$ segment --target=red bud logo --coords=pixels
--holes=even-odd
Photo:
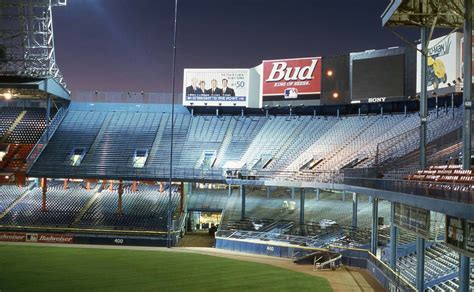
[[[318,61],[316,58],[311,61],[311,65],[302,67],[288,67],[287,62],[274,62],[269,78],[264,81],[270,82],[274,82],[282,80],[288,81],[307,80],[311,80]]]

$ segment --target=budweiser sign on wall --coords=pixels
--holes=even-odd
[[[316,94],[320,94],[321,90],[321,57],[309,57],[307,58],[286,59],[276,60],[267,60],[263,61],[262,88],[262,92],[263,96],[268,96],[283,95],[288,99],[295,98],[299,95]]]

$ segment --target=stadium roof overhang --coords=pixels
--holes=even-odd
[[[69,91],[65,89],[62,85],[52,78],[35,78],[11,76],[0,76],[0,95],[1,95],[7,92],[11,93],[14,98],[44,98],[48,95],[56,99],[70,100],[70,95]]]
[[[381,17],[383,26],[390,27],[412,26],[419,27],[432,27],[453,29],[462,28],[464,19],[464,0],[391,0],[390,4],[383,13]]]

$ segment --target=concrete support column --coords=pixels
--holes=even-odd
[[[291,189],[291,199],[294,199],[295,197],[295,189],[293,186]]]
[[[354,192],[352,198],[353,205],[352,222],[352,226],[353,228],[357,228],[357,222],[358,204],[358,197],[357,193]]]
[[[346,195],[346,191],[343,191],[342,194],[342,201],[345,201]]]
[[[424,291],[425,281],[424,273],[425,263],[425,239],[421,237],[417,237],[416,246],[416,265],[417,263],[416,272],[416,288],[420,291]]]
[[[316,200],[319,201],[320,201],[320,189],[318,189],[320,188],[316,189]]]
[[[304,225],[305,221],[304,213],[305,211],[305,189],[303,188],[301,188],[300,201],[300,224],[301,226]]]
[[[244,185],[240,185],[240,191],[241,201],[241,220],[244,220],[245,218],[245,208],[246,192],[245,187]]]
[[[193,183],[189,183],[189,196],[192,196],[193,192]]]
[[[389,263],[391,268],[395,271],[396,271],[397,259],[397,246],[398,228],[396,227],[394,223],[395,207],[395,203],[391,201],[391,206],[390,227],[390,261]]]
[[[122,214],[123,210],[122,202],[123,188],[123,184],[121,180],[119,181],[118,190],[118,205],[117,212],[118,214]]]
[[[229,184],[228,187],[228,197],[231,197],[232,193],[232,185]]]
[[[373,198],[372,201],[372,223],[371,242],[371,251],[375,256],[377,252],[378,238],[378,198]]]
[[[42,212],[47,212],[47,203],[46,199],[47,193],[47,178],[41,178],[42,196]]]
[[[267,199],[271,198],[270,197],[271,191],[270,187],[267,187],[266,189],[267,195]]]

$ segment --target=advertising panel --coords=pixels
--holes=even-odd
[[[466,229],[467,227],[466,234],[466,244],[465,249],[471,256],[472,258],[474,255],[474,221],[467,221],[466,224]]]
[[[321,92],[321,70],[322,66],[321,61],[321,57],[308,57],[306,58],[272,60],[264,60],[262,64],[263,68],[261,84],[264,100],[275,100],[267,97],[270,96],[279,96],[283,99],[296,99],[301,95],[319,95]]]
[[[445,238],[446,244],[459,250],[463,250],[465,245],[465,234],[466,220],[461,218],[455,217],[446,214],[446,227]]]
[[[183,106],[231,106],[248,107],[249,91],[249,69],[184,69],[183,92]]]
[[[16,233],[4,232],[0,232],[0,241],[13,242],[25,242],[26,240],[26,234],[24,233]]]
[[[428,91],[437,91],[437,94],[450,91],[451,92],[460,90],[459,86],[454,86],[456,85],[453,81],[462,76],[461,72],[460,57],[461,52],[460,48],[461,44],[461,33],[452,33],[452,34],[434,39],[430,41],[428,46],[427,75],[427,87]],[[421,92],[421,53],[417,52],[417,92]],[[421,44],[416,47],[421,51]]]
[[[430,211],[398,203],[395,203],[395,207],[394,224],[399,227],[413,232],[418,235],[427,239],[429,239],[430,221]]]

